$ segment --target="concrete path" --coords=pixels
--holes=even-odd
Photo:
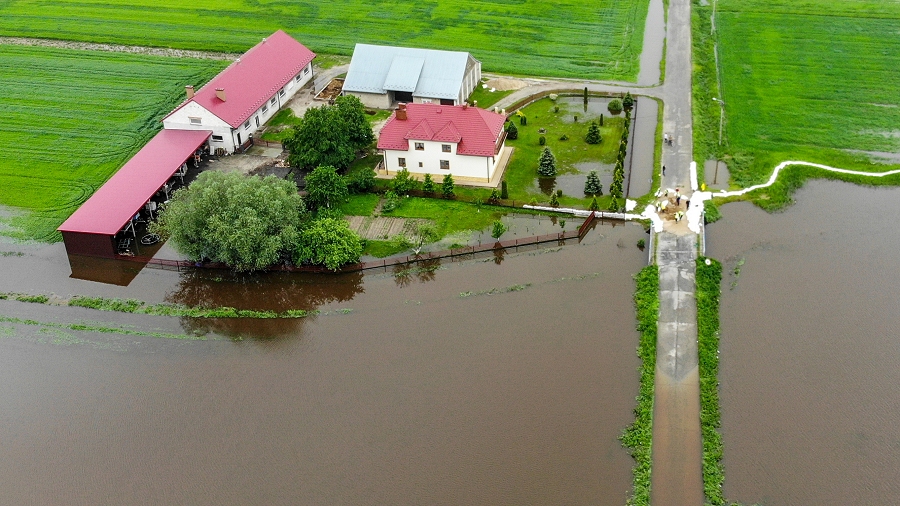
[[[651,505],[656,506],[672,506],[702,505],[704,501],[702,474],[702,447],[700,426],[699,383],[695,286],[695,263],[698,247],[698,235],[690,231],[685,224],[665,221],[663,231],[656,236],[657,251],[656,259],[660,272],[660,314],[658,330],[653,429],[651,489]],[[692,137],[690,0],[671,0],[668,15],[663,131],[674,138],[673,146],[664,146],[662,162],[667,168],[662,185],[668,188],[691,188]]]

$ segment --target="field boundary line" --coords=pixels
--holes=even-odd
[[[0,37],[0,45],[13,45],[37,47],[46,47],[77,50],[88,50],[137,54],[156,56],[233,61],[240,57],[240,54],[219,52],[190,50],[155,47],[83,42],[62,40],[19,37]]]
[[[883,177],[900,174],[900,169],[893,170],[877,173],[845,169],[838,168],[816,163],[801,161],[784,161],[775,167],[774,171],[767,182],[749,187],[741,190],[729,191],[723,190],[711,196],[716,197],[725,197],[740,196],[759,189],[768,187],[775,183],[778,175],[782,169],[791,165],[808,166],[832,172],[844,174],[872,177]]]

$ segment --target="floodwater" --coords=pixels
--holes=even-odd
[[[638,382],[632,277],[647,261],[634,244],[646,235],[639,225],[598,225],[583,242],[485,256],[459,262],[441,262],[365,274],[312,276],[278,274],[238,277],[212,271],[183,274],[144,268],[127,287],[67,278],[67,262],[57,246],[29,251],[24,257],[0,256],[0,291],[96,295],[259,309],[317,309],[321,315],[297,320],[183,320],[0,300],[0,315],[36,320],[33,324],[0,323],[0,441],[0,488],[8,504],[623,504],[630,489],[632,461],[616,438],[631,419]],[[208,333],[209,341],[190,341],[81,331],[65,324],[86,321],[122,325],[133,331]]]
[[[638,79],[637,84],[641,86],[649,86],[659,83],[661,75],[660,69],[666,33],[665,18],[663,0],[650,0],[645,26]]]
[[[894,504],[900,496],[900,349],[898,343],[900,286],[896,273],[900,271],[900,233],[894,223],[900,211],[900,189],[871,188],[823,181],[810,183],[795,195],[797,203],[782,213],[770,215],[746,203],[722,206],[723,220],[707,228],[708,254],[726,262],[721,309],[721,356],[720,373],[726,472],[725,495],[731,500],[772,506],[806,504],[836,505],[857,504]]]
[[[626,162],[628,173],[627,196],[631,198],[636,198],[650,193],[652,186],[652,178],[654,170],[661,171],[661,168],[654,167],[654,154],[656,142],[656,131],[659,119],[659,106],[658,102],[648,97],[639,97],[636,101],[635,108],[633,112],[631,143]]]

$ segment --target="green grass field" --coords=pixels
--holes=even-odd
[[[742,187],[765,180],[778,162],[791,159],[815,162],[851,169],[877,172],[898,168],[898,164],[873,164],[868,157],[855,151],[900,153],[900,2],[871,0],[808,0],[801,3],[791,0],[719,0],[718,7],[719,52],[724,99],[726,103],[728,152],[745,155],[732,164],[733,182]],[[710,111],[716,117],[706,125],[718,127],[718,108],[714,104]],[[897,179],[880,182],[851,177],[854,181],[897,184]],[[774,195],[763,195],[775,198],[777,207],[789,201]]]
[[[183,99],[183,87],[186,83],[203,84],[225,66],[226,62],[141,56],[103,52],[79,51],[0,45],[0,101],[5,116],[0,124],[0,143],[4,148],[0,154],[0,205],[12,207],[16,215],[5,220],[3,233],[16,238],[49,241],[60,240],[56,228],[133,154],[161,129],[160,118]]]
[[[66,0],[50,3],[41,0],[8,0],[0,2],[0,35],[222,51],[242,52],[276,29],[283,29],[316,52],[349,55],[357,42],[468,51],[483,62],[485,70],[512,74],[634,80],[637,76],[648,0],[504,0],[489,2],[473,0],[408,2],[395,0],[342,0],[326,2],[287,0],[258,1],[248,0],[198,0],[191,2],[168,0]]]

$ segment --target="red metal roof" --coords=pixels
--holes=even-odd
[[[181,165],[192,156],[196,149],[208,139],[212,132],[204,130],[162,130],[99,189],[57,229],[62,232],[72,232],[115,235],[167,181]]]
[[[407,151],[409,147],[408,139],[442,142],[458,142],[457,153],[461,155],[488,156],[495,155],[495,144],[503,128],[505,116],[473,106],[455,106],[411,103],[406,105],[407,113],[407,120],[397,120],[395,112],[389,119],[382,130],[378,142],[378,148]]]
[[[270,98],[308,65],[316,57],[314,53],[280,29],[252,48],[224,70],[197,92],[193,98],[187,100],[176,108],[173,113],[188,103],[196,102],[236,129],[243,123]],[[222,101],[216,95],[216,88],[224,89],[226,101]]]

